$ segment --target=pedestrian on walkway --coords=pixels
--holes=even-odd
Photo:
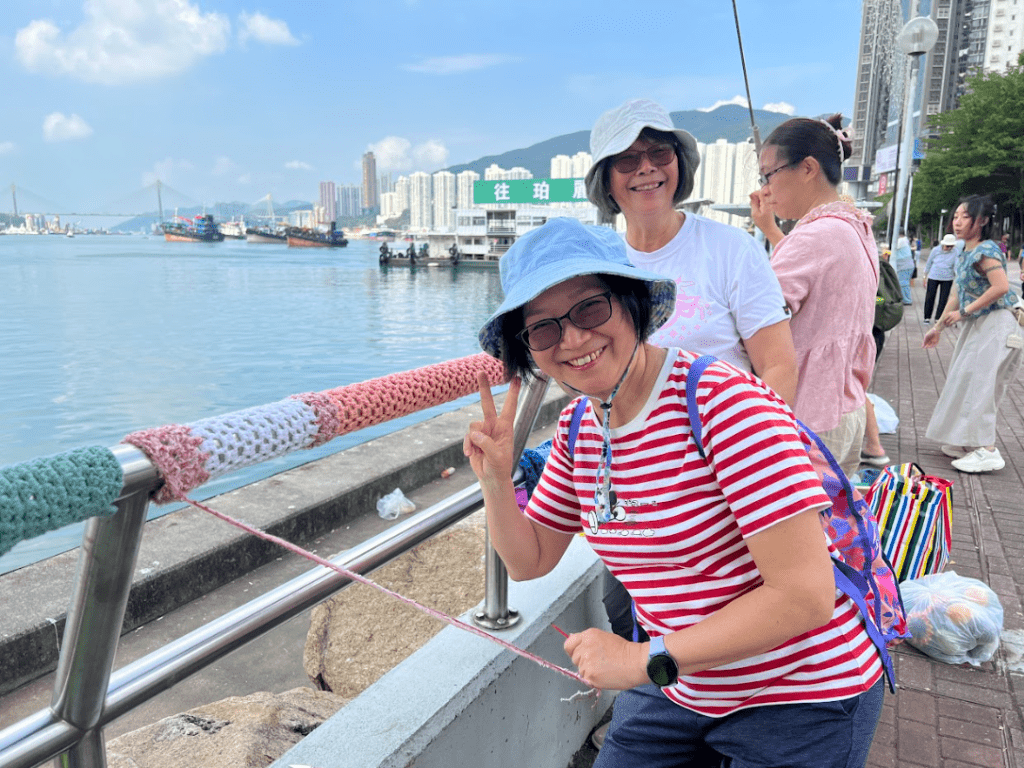
[[[951,294],[942,316],[924,337],[923,347],[935,348],[943,329],[958,324],[962,326],[949,366],[946,381],[926,431],[926,437],[943,443],[941,451],[954,459],[952,466],[960,471],[972,473],[988,472],[1002,469],[1005,463],[995,445],[998,406],[1021,366],[1024,335],[1012,309],[1018,297],[1010,290],[1006,270],[1006,258],[996,242],[989,239],[996,210],[990,196],[973,195],[962,200],[955,211],[952,224],[954,233],[965,241],[964,250],[955,264],[956,291]]]
[[[911,280],[916,263],[907,237],[901,235],[897,242],[897,247],[891,261],[897,272],[903,293],[903,305],[912,305]]]
[[[797,417],[821,437],[848,476],[858,470],[866,426],[866,392],[873,370],[876,348],[872,333],[879,277],[878,254],[871,227],[872,217],[839,196],[843,160],[851,153],[850,139],[842,127],[842,117],[837,114],[826,120],[800,118],[785,121],[766,140],[759,155],[761,188],[750,195],[752,219],[774,246],[771,263],[792,316],[790,323],[799,371],[794,411]],[[799,220],[788,235],[783,235],[776,218]]]
[[[463,446],[483,491],[490,539],[514,580],[536,579],[553,570],[579,533],[629,589],[650,642],[634,643],[595,627],[570,633],[563,646],[583,678],[594,687],[620,691],[607,737],[594,768],[668,768],[681,765],[775,765],[847,768],[864,765],[883,704],[882,666],[856,606],[836,586],[818,512],[831,504],[802,444],[792,413],[776,392],[754,376],[720,360],[707,366],[695,394],[708,460],[701,456],[688,418],[686,381],[695,353],[654,346],[646,340],[675,310],[675,281],[630,265],[623,241],[606,227],[587,227],[574,219],[556,218],[518,239],[501,260],[504,301],[479,332],[481,348],[501,360],[513,381],[499,414],[485,376],[480,383],[483,419],[470,425]],[[519,377],[530,377],[534,367],[587,398],[573,450],[568,443],[576,400],[561,413],[549,458],[524,511],[519,510],[512,481],[512,447]]]
[[[931,323],[933,317],[937,321],[946,306],[955,275],[954,270],[955,263],[961,252],[955,234],[947,233],[931,251],[924,268],[926,287],[923,322],[926,326]]]

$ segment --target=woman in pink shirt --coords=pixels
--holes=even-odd
[[[877,250],[871,230],[871,217],[839,198],[842,163],[852,150],[838,113],[827,121],[799,118],[784,122],[767,139],[760,154],[761,189],[751,195],[752,217],[775,247],[771,260],[789,310],[799,373],[798,386],[793,409],[798,418],[822,437],[848,475],[857,470],[866,422],[866,391],[873,370],[875,351],[872,329],[879,272]],[[798,221],[789,234],[784,236],[774,218]]]

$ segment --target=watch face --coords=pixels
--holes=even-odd
[[[654,656],[649,659],[647,667],[648,675],[652,682],[662,687],[674,684],[676,682],[678,674],[678,668],[674,660],[667,654],[662,655],[660,654]]]

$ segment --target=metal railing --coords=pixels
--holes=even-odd
[[[0,731],[0,768],[31,768],[52,759],[63,768],[106,768],[103,727],[165,690],[318,603],[349,583],[350,579],[327,567],[319,566],[114,672],[112,667],[131,588],[150,496],[160,483],[157,470],[143,452],[133,446],[121,445],[111,449],[123,469],[124,483],[114,516],[91,518],[87,524],[57,669],[51,706]],[[480,508],[483,502],[479,484],[475,484],[334,558],[332,562],[358,574],[369,572]],[[493,629],[507,628],[518,621],[519,614],[507,606],[507,571],[487,540],[485,602],[475,618],[480,625]],[[522,390],[515,427],[515,452],[518,457],[533,429],[549,382],[541,377]]]

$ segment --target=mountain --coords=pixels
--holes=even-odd
[[[483,178],[485,169],[494,162],[502,168],[523,167],[530,171],[535,178],[547,178],[550,173],[550,159],[557,154],[572,155],[580,151],[589,152],[590,130],[584,130],[551,138],[528,147],[484,157],[472,162],[453,166],[445,169],[456,174],[464,170],[473,170]],[[736,105],[723,105],[711,111],[690,110],[670,112],[675,127],[687,130],[701,143],[712,143],[721,138],[733,144],[752,138],[749,112],[747,108]],[[754,116],[762,139],[767,137],[775,128],[791,116],[765,110],[754,109]]]

